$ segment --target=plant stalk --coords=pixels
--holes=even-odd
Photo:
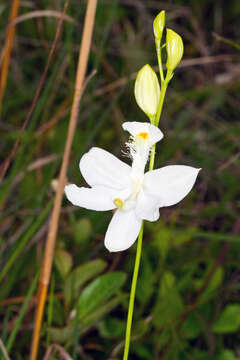
[[[38,294],[38,301],[35,318],[35,323],[32,342],[30,360],[36,360],[39,346],[41,325],[44,311],[48,288],[51,275],[53,259],[60,214],[64,187],[66,183],[66,174],[69,161],[71,148],[78,117],[79,107],[82,94],[90,49],[93,30],[95,18],[95,14],[97,5],[97,0],[88,0],[88,3],[85,18],[81,45],[79,51],[79,55],[76,79],[75,84],[75,89],[70,119],[63,157],[59,178],[57,191],[52,214],[49,227],[43,262],[39,287]]]
[[[7,31],[4,49],[3,48],[3,53],[2,64],[0,72],[0,118],[1,116],[2,108],[2,104],[6,86],[9,68],[10,61],[13,45],[15,33],[15,26],[10,26]],[[19,12],[20,2],[19,0],[14,0],[12,3],[11,12],[9,18],[9,23],[10,25],[12,21],[17,18]]]
[[[130,344],[131,332],[132,322],[134,307],[135,295],[137,282],[140,263],[142,247],[143,231],[144,226],[144,222],[142,222],[142,224],[137,243],[137,249],[135,263],[132,281],[130,297],[129,304],[127,322],[126,331],[125,344],[123,360],[127,360],[128,358]]]
[[[144,226],[144,222],[143,220],[137,243],[137,249],[135,262],[133,275],[129,302],[127,322],[126,329],[125,342],[123,360],[128,360],[129,349],[130,345],[131,331],[133,315],[134,309],[135,295],[138,276],[141,257],[142,247],[143,232]],[[162,82],[160,97],[157,112],[153,124],[156,126],[158,126],[161,114],[168,84],[173,74],[168,71],[166,77]],[[154,166],[156,144],[154,144],[151,150],[150,160],[149,165],[149,171],[153,170]],[[158,64],[162,64],[161,60]],[[163,75],[162,73],[161,79]],[[160,72],[161,75],[161,69]]]

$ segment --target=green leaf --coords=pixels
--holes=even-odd
[[[235,332],[239,329],[240,325],[240,305],[238,304],[229,304],[231,305],[227,305],[221,314],[219,318],[215,323],[213,326],[213,331],[216,333],[222,334],[227,333],[231,333]]]
[[[126,279],[126,274],[119,272],[114,272],[106,274],[101,276],[95,280],[84,289],[80,296],[78,300],[77,309],[78,313],[78,317],[81,321],[84,318],[89,315],[106,301],[119,290],[122,286]]]
[[[116,307],[123,299],[126,295],[120,294],[109,301],[93,312],[87,316],[82,320],[81,325],[78,330],[78,336],[84,335],[88,330],[90,326],[97,322]],[[72,324],[62,328],[56,328],[52,327],[47,329],[48,334],[51,336],[51,340],[57,343],[64,344],[68,343],[68,346],[72,344],[74,340],[74,336],[76,329],[76,325]]]
[[[160,296],[163,297],[167,296],[170,290],[174,287],[175,283],[175,277],[171,272],[167,271],[163,274],[160,286]]]
[[[168,296],[158,301],[158,302],[154,309],[153,314],[153,322],[155,326],[157,329],[161,329],[165,324],[170,323],[176,320],[181,314],[184,310],[184,307],[182,299],[180,295],[177,291],[173,289],[169,292]]]
[[[32,296],[37,286],[39,277],[39,273],[37,273],[28,291],[24,301],[17,317],[14,325],[13,329],[12,329],[8,339],[7,342],[6,348],[8,353],[10,353],[10,351],[15,342],[16,337],[18,333],[24,317],[27,310]]]
[[[69,304],[72,300],[77,298],[80,289],[85,283],[99,274],[105,269],[107,265],[103,260],[99,259],[97,259],[82,265],[73,270],[68,276],[65,282],[64,287],[64,295],[65,301]]]
[[[199,300],[201,302],[202,302],[206,299],[214,292],[219,288],[222,283],[224,272],[222,267],[218,267],[214,273],[211,279],[208,284],[207,288],[206,289],[201,296]],[[204,278],[199,281],[196,282],[196,288],[199,290],[205,281],[205,280],[209,273],[209,269],[207,269],[207,270],[205,273]]]
[[[84,318],[81,322],[81,324],[85,327],[93,324],[100,320],[102,318],[111,311],[122,301],[125,296],[126,295],[120,294],[100,307],[96,310],[85,317]]]
[[[109,316],[99,323],[98,328],[100,333],[102,337],[110,339],[113,338],[122,338],[124,337],[125,329],[126,325],[124,320],[110,316]]]
[[[207,289],[209,293],[216,290],[218,288],[219,288],[222,283],[224,272],[222,267],[218,267],[216,270],[209,283]]]
[[[184,245],[189,242],[192,241],[193,237],[192,237],[191,233],[187,232],[181,232],[183,233],[175,234],[173,237],[172,242],[172,246],[174,247],[178,247]],[[188,231],[195,231],[196,229],[197,228],[193,228],[189,227]]]
[[[70,325],[62,328],[57,328],[51,327],[47,329],[48,334],[50,335],[51,339],[53,342],[63,344],[73,338],[75,326]]]
[[[195,339],[199,336],[201,332],[201,328],[199,320],[195,315],[194,313],[191,313],[184,322],[181,333],[182,333],[183,337],[187,339]]]
[[[148,302],[152,295],[154,291],[154,284],[156,273],[153,271],[151,259],[145,254],[143,254],[142,261],[141,272],[141,276],[139,277],[136,292],[136,297],[141,304],[144,305]]]
[[[41,213],[38,218],[35,219],[21,238],[18,242],[18,243],[14,248],[13,252],[9,255],[8,260],[5,265],[2,269],[0,273],[0,282],[2,281],[6,274],[8,274],[11,267],[15,264],[17,259],[20,255],[28,242],[39,228],[47,216],[50,210],[52,205],[52,201],[50,201]]]
[[[232,351],[228,350],[223,350],[217,358],[217,360],[237,360],[237,359],[235,355]]]
[[[65,278],[71,270],[73,262],[72,260],[72,256],[66,251],[62,249],[56,249],[54,260],[55,265],[57,269],[63,278]]]
[[[92,227],[91,223],[89,219],[85,217],[85,218],[80,219],[79,221],[75,223],[74,228],[74,237],[77,243],[80,244],[84,243],[89,237],[92,231]]]
[[[166,260],[165,259],[171,246],[171,231],[165,227],[162,227],[157,233],[154,237],[154,239],[152,243],[152,245],[158,249],[162,260]]]
[[[176,280],[174,275],[170,272],[165,272],[162,277],[162,280],[160,286],[158,300],[154,308],[153,315],[153,322],[157,329],[162,328],[165,324],[176,320],[180,314],[184,311],[184,307],[182,299],[179,293],[175,284]]]
[[[212,355],[211,358],[208,353],[205,351],[197,349],[194,349],[192,356],[192,359],[197,360],[214,360],[216,358],[214,356],[214,359],[213,359]]]
[[[137,346],[137,343],[134,347],[133,351],[137,356],[137,358],[141,359],[152,360],[153,358],[152,351],[146,346],[138,344]]]
[[[54,296],[53,295],[52,302],[52,308],[53,306],[52,313],[52,321],[54,325],[63,326],[64,324],[64,319],[65,315],[63,305],[61,300]],[[50,324],[49,327],[51,326]]]

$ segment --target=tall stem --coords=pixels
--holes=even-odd
[[[127,322],[125,340],[125,344],[124,351],[123,360],[128,360],[129,349],[130,345],[131,331],[133,315],[136,289],[140,263],[142,248],[143,231],[144,227],[144,222],[143,220],[137,243],[137,249],[135,262],[133,275],[129,302]],[[162,63],[163,62],[159,61],[159,67],[161,79],[165,79],[161,81],[161,90],[159,102],[156,116],[153,123],[156,126],[158,126],[162,110],[166,92],[169,81],[171,80],[172,74],[171,72],[167,71],[166,78],[163,78]],[[153,170],[154,166],[155,154],[155,149],[156,145],[154,144],[152,148],[150,157],[149,166],[149,170]],[[161,61],[161,52],[157,55],[159,55]]]
[[[152,147],[151,152],[149,164],[149,170],[153,170],[154,167],[155,155],[156,144],[155,143]]]
[[[161,50],[161,41],[157,39],[156,39],[155,43],[156,45],[156,49],[158,62],[159,70],[161,81],[161,86],[164,81],[164,76],[162,63]]]
[[[130,345],[131,331],[133,315],[134,308],[135,296],[137,282],[139,270],[141,256],[142,248],[143,230],[144,228],[144,221],[142,221],[142,224],[140,232],[138,237],[137,244],[137,249],[135,262],[133,275],[131,288],[129,304],[128,311],[127,324],[126,328],[125,343],[124,351],[123,360],[128,360],[129,349]],[[155,150],[155,145],[154,145],[151,151],[149,166],[149,170],[152,170],[154,168]]]
[[[52,214],[50,221],[47,240],[45,249],[40,281],[39,283],[38,298],[32,342],[30,360],[36,360],[37,358],[40,339],[40,333],[45,306],[48,288],[52,270],[53,261],[55,246],[57,235],[63,194],[66,181],[66,174],[69,161],[72,143],[77,123],[80,102],[83,90],[84,81],[87,67],[95,18],[95,14],[98,0],[88,0],[86,13],[83,28],[83,32],[78,61],[74,95],[70,118],[66,140],[60,172],[57,191]]]
[[[137,249],[135,263],[132,281],[130,297],[129,304],[127,322],[126,331],[125,344],[123,360],[127,360],[128,358],[130,343],[131,332],[132,322],[134,307],[135,295],[138,276],[142,247],[142,242],[143,234],[144,222],[142,222],[142,224],[137,243]]]
[[[159,102],[157,112],[155,119],[155,121],[154,125],[158,127],[160,118],[161,116],[163,105],[165,97],[168,84],[172,77],[173,76],[171,71],[168,70],[166,76],[165,80],[161,82],[161,90]],[[159,69],[160,71],[160,68]]]

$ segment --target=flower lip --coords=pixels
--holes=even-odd
[[[142,139],[144,140],[148,140],[151,146],[159,141],[163,138],[163,134],[159,128],[149,123],[145,122],[138,122],[135,121],[131,122],[124,122],[122,125],[123,129],[129,132],[133,137],[137,137]]]
[[[147,140],[149,137],[149,136],[148,132],[141,132],[135,136],[142,138],[143,140]]]

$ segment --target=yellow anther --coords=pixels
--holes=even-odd
[[[143,140],[147,140],[149,136],[148,132],[140,132],[137,136],[143,139]]]
[[[115,198],[113,202],[118,209],[121,209],[123,207],[124,203],[124,201],[119,198]]]

